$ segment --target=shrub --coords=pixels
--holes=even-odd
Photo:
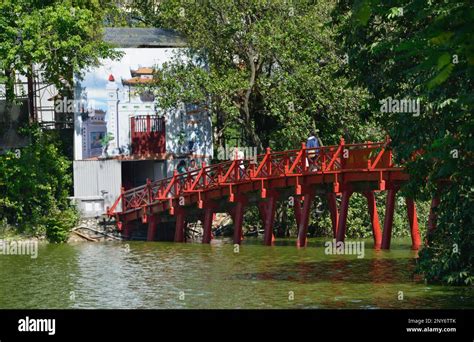
[[[61,154],[57,137],[53,132],[43,132],[38,126],[33,126],[21,131],[30,136],[30,144],[21,149],[19,154],[9,152],[4,155],[0,156],[0,202],[0,220],[5,221],[10,225],[16,228],[18,232],[26,232],[35,235],[45,234],[55,242],[66,240],[61,232],[69,230],[72,226],[74,216],[68,198],[68,193],[72,183],[71,170],[71,162]]]

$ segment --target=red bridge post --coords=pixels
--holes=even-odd
[[[176,208],[175,211],[176,216],[175,235],[174,241],[177,242],[184,242],[185,240],[185,213],[183,209],[181,208]]]
[[[301,196],[294,196],[294,213],[297,226],[298,227],[299,227],[301,219],[301,209],[302,211],[301,200],[302,200]]]
[[[373,234],[374,242],[374,248],[376,249],[380,249],[382,244],[382,234],[380,226],[378,213],[377,210],[375,196],[373,191],[369,191],[371,192],[365,192],[364,195],[366,196],[368,203],[368,209],[370,216]]]
[[[204,203],[204,209],[203,230],[203,235],[202,242],[203,244],[207,244],[211,242],[212,236],[212,224],[214,216],[214,205],[210,203]]]
[[[147,241],[153,241],[155,240],[157,225],[159,221],[158,215],[154,214],[153,214],[149,216],[148,221]]]
[[[407,197],[406,200],[408,218],[410,226],[411,237],[412,241],[412,250],[418,250],[421,245],[421,239],[418,224],[417,216],[416,207],[415,203],[413,199]]]
[[[310,212],[311,207],[314,195],[314,191],[304,193],[304,198],[302,211],[301,209],[300,214],[301,212],[300,219],[300,223],[298,228],[298,232],[297,247],[305,247],[307,243],[307,230],[309,222]]]
[[[123,228],[124,236],[127,238],[125,239],[131,240],[132,234],[132,223],[128,221],[124,221],[123,224]]]
[[[236,204],[234,210],[233,218],[234,222],[234,232],[233,243],[236,244],[240,244],[241,242],[243,233],[242,232],[243,216],[245,208],[247,202],[245,197],[241,195],[237,195],[239,196],[236,196]]]
[[[382,241],[382,249],[390,249],[392,230],[395,205],[395,201],[397,189],[389,189],[387,193],[385,213],[384,224],[383,234]]]
[[[328,192],[327,195],[328,204],[330,212],[332,224],[333,236],[335,238],[337,237],[338,217],[338,211],[337,207],[336,194],[333,192]]]
[[[269,195],[266,202],[264,204],[265,213],[264,216],[264,245],[269,246],[273,244],[274,240],[273,228],[275,216],[275,212],[278,196],[276,192],[272,191]]]
[[[350,198],[352,194],[352,190],[344,190],[342,194],[341,208],[340,209],[338,224],[336,239],[337,242],[342,241],[340,242],[344,242],[346,229],[348,211],[349,203]]]

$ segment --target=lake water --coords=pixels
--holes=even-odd
[[[468,288],[427,285],[413,275],[416,253],[410,250],[410,239],[393,239],[391,251],[373,251],[371,240],[366,240],[364,259],[353,255],[326,255],[323,245],[326,239],[309,239],[308,248],[296,249],[294,240],[277,240],[276,245],[271,247],[263,246],[261,240],[247,237],[237,254],[229,240],[216,240],[210,245],[195,243],[182,244],[159,242],[141,242],[81,243],[60,245],[44,244],[40,245],[37,259],[32,259],[28,256],[10,256],[0,255],[0,308],[121,308],[125,309],[148,308],[400,308],[474,308],[474,289]]]

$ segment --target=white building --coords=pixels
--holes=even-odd
[[[193,158],[200,162],[209,162],[213,152],[211,119],[209,113],[194,105],[181,105],[179,110],[165,111],[159,108],[153,96],[145,87],[154,81],[153,72],[159,72],[159,66],[172,58],[175,50],[183,47],[183,43],[177,38],[167,40],[159,35],[165,35],[169,38],[169,32],[153,29],[114,29],[115,41],[124,45],[124,55],[120,61],[105,61],[101,67],[86,72],[84,79],[75,83],[75,98],[87,103],[82,106],[78,106],[75,114],[74,145],[74,198],[84,216],[94,216],[103,214],[107,206],[111,206],[120,193],[122,187],[129,188],[145,184],[147,178],[155,180],[171,176],[179,160]],[[138,37],[141,33],[147,41],[147,48],[129,48],[135,46],[142,46]],[[105,148],[104,136],[113,138]],[[148,41],[155,34],[154,44]],[[89,108],[85,116],[83,107]],[[130,44],[130,37],[135,40]]]

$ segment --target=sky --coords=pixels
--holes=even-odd
[[[84,78],[81,82],[82,87],[86,87],[87,95],[89,100],[95,100],[95,109],[101,109],[106,110],[106,87],[109,75],[112,74],[120,90],[124,90],[120,80],[131,78],[130,69],[136,69],[140,67],[151,67],[156,66],[160,67],[165,62],[170,60],[179,49],[147,48],[128,48],[126,49],[118,49],[126,54],[121,59],[113,61],[109,59],[103,60],[102,65],[99,67],[90,69],[84,73]]]

